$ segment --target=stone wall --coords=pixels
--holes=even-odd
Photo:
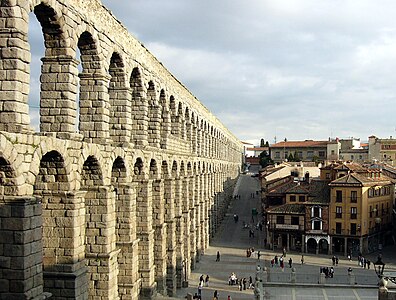
[[[242,145],[217,118],[208,111],[140,42],[133,38],[114,16],[97,0],[71,1],[45,0],[41,1],[5,0],[0,3],[0,293],[0,299],[41,299],[50,293],[54,299],[152,299],[159,293],[172,296],[184,282],[207,247],[224,214],[242,164]],[[28,100],[30,85],[30,48],[27,36],[29,17],[36,17],[42,26],[45,55],[42,59],[40,105],[40,132],[34,132],[30,121]]]

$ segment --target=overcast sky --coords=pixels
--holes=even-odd
[[[382,137],[396,136],[395,104],[396,98],[396,1],[334,0],[165,0],[102,0],[103,4],[128,28],[132,35],[142,42],[185,86],[241,140],[256,143],[262,138],[273,143],[275,135],[278,142],[284,139],[293,140],[357,137],[364,141],[372,134]]]

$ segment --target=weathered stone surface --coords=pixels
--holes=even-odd
[[[7,0],[0,5],[0,178],[0,293],[9,299],[24,299],[43,298],[44,291],[52,293],[52,299],[152,299],[157,292],[174,295],[203,253],[225,210],[241,166],[242,145],[161,63],[130,34],[98,0],[59,0],[47,1]],[[46,34],[46,55],[42,60],[40,106],[40,133],[32,132],[28,104],[30,57],[27,33],[30,9],[34,7]],[[79,47],[80,57],[76,57],[75,44]],[[80,60],[83,68],[77,68]]]

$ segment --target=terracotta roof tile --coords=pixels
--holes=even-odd
[[[308,140],[304,141],[288,141],[284,142],[284,141],[271,145],[270,148],[293,148],[314,147],[326,147],[328,143],[328,141],[319,141]]]

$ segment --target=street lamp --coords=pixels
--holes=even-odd
[[[377,259],[377,260],[374,264],[374,268],[376,273],[379,279],[383,277],[384,267],[385,269],[385,264],[386,263],[382,262],[382,258],[381,254],[380,254]]]

